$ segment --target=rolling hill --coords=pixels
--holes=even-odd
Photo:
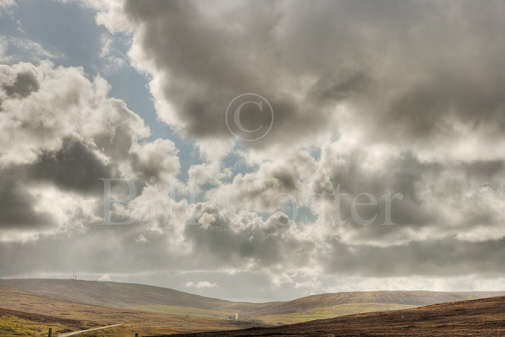
[[[308,337],[333,336],[470,336],[502,336],[505,332],[505,297],[495,297],[483,299],[438,304],[410,309],[352,315],[269,328],[255,328],[233,331],[226,331],[225,336],[230,337],[253,336],[265,336],[272,337],[276,336],[289,337],[304,336]],[[203,334],[199,334],[173,335],[169,337],[212,337],[222,336],[224,332],[211,332]]]
[[[45,320],[43,332],[47,332],[47,327],[53,327],[55,333],[67,331],[81,330],[91,327],[125,323],[125,326],[114,329],[119,336],[132,335],[136,332],[141,332],[145,335],[180,332],[189,332],[215,330],[223,330],[249,327],[259,325],[246,321],[235,321],[214,317],[197,317],[182,315],[144,311],[122,308],[93,305],[60,300],[43,295],[32,293],[6,286],[0,286],[0,314],[3,318],[0,322],[0,335],[4,336],[13,334],[22,335],[32,335],[41,329],[40,318]]]
[[[25,291],[38,294],[65,301],[97,305],[117,307],[127,307],[158,304],[165,305],[191,307],[203,309],[213,309],[227,306],[233,302],[196,295],[178,291],[172,289],[138,284],[75,280],[51,279],[10,279],[8,280],[0,280],[0,285],[11,287]]]
[[[473,299],[477,299],[478,296],[467,293],[434,292],[430,291],[374,291],[370,292],[349,292],[324,294],[305,297],[286,302],[269,303],[267,307],[244,307],[240,304],[230,307],[235,307],[249,313],[257,315],[274,313],[279,314],[286,314],[309,311],[318,308],[323,308],[332,307],[345,304],[368,303],[395,304],[401,305],[418,306],[428,305],[438,303],[449,302]]]
[[[265,322],[271,324],[288,324],[351,314],[378,311],[405,309],[439,303],[469,300],[492,296],[505,295],[505,292],[460,292],[398,291],[351,292],[315,295],[284,302],[253,303],[235,302],[195,295],[166,288],[137,284],[74,280],[32,279],[12,279],[8,280],[0,280],[0,285],[24,292],[24,296],[31,294],[47,299],[83,305],[103,306],[122,309],[126,313],[131,311],[155,314],[166,314],[212,319],[225,319],[233,313],[238,313],[241,321]],[[25,306],[18,306],[9,309],[24,310]],[[146,321],[159,321],[154,316]],[[110,309],[116,313],[117,309]]]

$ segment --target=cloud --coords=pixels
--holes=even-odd
[[[186,287],[203,288],[214,288],[219,286],[215,283],[211,283],[207,281],[200,281],[196,283],[195,283],[191,281],[185,284]]]
[[[54,220],[50,213],[37,210],[36,205],[37,200],[36,196],[32,193],[27,185],[21,181],[16,181],[16,172],[12,170],[2,170],[2,179],[0,187],[0,198],[2,201],[0,204],[0,215],[2,219],[2,228],[8,230],[18,230],[25,231],[34,227],[40,229],[52,227]]]
[[[110,282],[112,280],[110,276],[108,275],[103,275],[99,277],[98,280],[99,281],[106,281]]]
[[[245,143],[244,146],[260,149],[278,147],[282,150],[295,144],[308,145],[324,134],[334,137],[357,137],[364,143],[382,143],[408,150],[431,150],[436,142],[444,142],[446,146],[443,155],[463,156],[459,149],[466,143],[468,133],[478,135],[481,146],[503,141],[500,115],[504,105],[502,95],[505,78],[499,67],[505,48],[500,35],[505,9],[500,1],[490,1],[482,11],[476,12],[473,3],[466,1],[456,3],[417,1],[399,4],[395,1],[355,3],[328,1],[318,1],[310,9],[299,1],[257,2],[245,1],[235,6],[223,1],[211,6],[196,1],[154,2],[140,6],[133,1],[124,1],[122,7],[100,12],[97,21],[113,31],[134,27],[134,37],[130,57],[136,66],[152,75],[151,89],[161,119],[195,140],[228,140],[233,137],[223,122],[224,111],[231,100],[242,93],[253,92],[265,96],[273,106],[276,123],[268,136],[256,142]],[[263,125],[261,113],[242,114],[244,125]]]
[[[109,85],[103,78],[97,77],[92,81],[86,78],[81,68],[55,67],[52,63],[45,61],[37,66],[30,63],[20,63],[10,66],[0,65],[0,169],[2,176],[0,183],[0,214],[3,220],[0,226],[7,231],[0,238],[5,241],[16,240],[16,234],[24,241],[30,232],[32,238],[37,238],[37,234],[48,234],[71,230],[83,230],[88,224],[100,222],[97,214],[103,213],[103,184],[100,178],[129,178],[145,186],[145,179],[152,176],[168,179],[177,173],[180,167],[175,146],[170,140],[158,139],[150,143],[144,139],[151,133],[140,117],[128,109],[123,101],[107,97]]]
[[[15,0],[0,0],[0,16],[4,15],[5,14],[11,14],[15,7],[16,9],[17,5],[15,1]]]
[[[168,139],[146,141],[149,131],[140,117],[128,109],[122,101],[107,97],[107,83],[99,77],[89,81],[80,69],[56,67],[47,62],[39,66],[24,63],[2,68],[2,117],[6,127],[1,134],[2,164],[2,240],[9,243],[10,251],[24,250],[23,256],[30,256],[31,263],[7,267],[4,273],[11,274],[20,268],[27,270],[39,260],[33,255],[52,256],[52,260],[40,266],[59,270],[78,260],[86,270],[105,272],[144,272],[163,269],[188,270],[240,270],[269,272],[274,285],[289,283],[303,289],[318,284],[316,279],[292,280],[289,271],[304,269],[312,273],[381,276],[416,275],[459,275],[471,271],[499,271],[500,243],[505,236],[502,229],[503,165],[502,160],[428,161],[420,159],[415,153],[377,146],[360,148],[350,140],[334,140],[322,144],[320,157],[316,159],[306,150],[290,152],[259,164],[257,171],[234,176],[232,180],[219,167],[209,163],[193,167],[191,177],[212,183],[213,187],[198,190],[197,200],[191,203],[189,195],[172,195],[169,188],[172,182],[177,193],[190,193],[189,185],[173,179],[180,169],[177,147]],[[135,216],[136,222],[130,226],[113,229],[96,227],[103,214],[103,184],[98,177],[125,177],[134,180],[141,187],[130,205],[114,204],[113,211],[122,217]],[[377,219],[371,226],[361,226],[352,219],[352,199],[362,192],[369,192],[379,200],[376,206],[362,206],[357,211],[362,218],[369,219],[377,213]],[[404,198],[392,202],[392,219],[397,226],[384,226],[386,203],[383,194],[401,192]],[[338,217],[350,221],[341,227],[335,223],[335,199],[331,195],[339,186],[342,195]],[[76,253],[58,257],[52,246],[72,248]],[[487,265],[476,263],[478,256],[489,256]],[[21,245],[26,240],[37,240],[32,248]],[[96,266],[97,254],[109,257]],[[308,207],[307,200],[315,200],[315,208]],[[120,191],[119,184],[113,192],[119,199]],[[314,220],[305,220],[303,216],[313,216]],[[65,244],[58,241],[66,234]],[[19,73],[26,78],[18,81]],[[295,217],[294,206],[300,217]]]
[[[49,59],[55,59],[59,57],[59,55],[51,52],[42,47],[39,43],[28,39],[16,38],[8,36],[0,35],[0,61],[7,63],[17,62],[21,60],[36,62]]]
[[[144,243],[148,243],[149,241],[150,240],[146,239],[144,235],[139,235],[135,240],[135,242]]]
[[[172,141],[165,139],[156,139],[156,141],[134,144],[130,150],[131,164],[137,175],[147,180],[152,177],[164,181],[168,181],[179,173],[180,167],[178,152],[179,152]]]
[[[106,34],[102,34],[100,41],[101,43],[101,49],[99,55],[101,59],[105,60],[105,67],[104,71],[108,73],[111,72],[116,71],[121,68],[127,65],[127,60],[125,60],[125,56],[116,49],[113,44],[113,39],[110,35]]]
[[[186,156],[171,139],[150,139],[150,131],[143,119],[122,101],[108,96],[109,84],[100,76],[90,79],[81,68],[58,67],[48,61],[0,66],[0,200],[1,236],[0,257],[3,275],[14,275],[23,271],[66,270],[77,262],[92,274],[148,273],[163,270],[261,274],[263,284],[312,292],[330,289],[398,288],[402,283],[415,288],[421,283],[404,281],[406,277],[427,279],[431,287],[448,288],[437,279],[475,275],[503,274],[504,204],[503,118],[505,79],[502,64],[505,52],[503,37],[505,8],[502,2],[488,1],[477,10],[473,2],[397,1],[363,2],[317,1],[309,6],[299,1],[254,1],[208,3],[201,1],[152,1],[140,4],[132,1],[92,1],[85,4],[97,10],[97,23],[105,25],[112,34],[127,32],[133,38],[128,61],[151,80],[149,86],[159,118],[199,147],[202,160],[183,172],[178,156]],[[225,123],[225,109],[236,96],[249,92],[260,94],[271,104],[275,118],[272,130],[260,140],[238,144]],[[95,226],[103,217],[103,177],[129,178],[139,189],[129,205],[112,204],[115,219],[135,218],[130,226]],[[250,105],[243,111],[241,123],[250,130],[269,123],[269,114]],[[177,285],[198,288],[225,288],[222,277],[177,280]],[[112,35],[104,34],[102,42],[102,57],[114,56]],[[127,185],[118,182],[112,189],[115,198],[127,195]],[[228,167],[229,155],[242,158],[244,168]],[[189,181],[177,180],[178,173],[188,173]],[[10,49],[10,40],[3,38],[0,45]],[[352,284],[343,284],[334,278],[337,274]],[[4,256],[20,256],[14,262]],[[469,286],[459,279],[456,286]],[[383,225],[389,218],[395,225]]]

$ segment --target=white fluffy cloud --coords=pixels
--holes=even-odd
[[[101,276],[98,279],[98,281],[110,281],[112,280],[110,276],[106,274]]]
[[[211,283],[207,281],[200,281],[195,283],[191,281],[185,284],[186,287],[203,288],[214,288],[219,286],[215,283]]]
[[[159,139],[149,143],[145,139],[149,134],[149,129],[141,118],[127,108],[124,102],[107,96],[109,85],[102,77],[96,77],[92,82],[84,76],[82,69],[58,67],[47,61],[37,66],[30,63],[21,63],[10,66],[0,65],[0,168],[2,175],[0,186],[2,226],[5,230],[0,237],[4,241],[16,240],[16,235],[25,240],[29,232],[33,239],[37,234],[74,229],[80,230],[87,224],[100,222],[99,210],[103,194],[100,178],[129,178],[144,183],[145,177],[166,178],[177,174],[179,167],[177,150],[171,141]]]

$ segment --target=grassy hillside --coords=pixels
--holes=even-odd
[[[316,308],[308,312],[303,312],[278,315],[272,315],[258,316],[257,319],[269,324],[280,325],[279,323],[286,324],[293,324],[313,320],[330,318],[347,315],[361,313],[382,311],[406,309],[416,307],[416,306],[397,304],[371,303],[349,303],[328,307]]]
[[[92,305],[58,300],[47,296],[43,296],[8,287],[0,286],[0,308],[19,311],[28,314],[34,314],[38,315],[42,313],[53,318],[71,320],[82,322],[82,327],[111,325],[121,323],[126,323],[125,327],[119,327],[116,331],[126,332],[141,332],[146,335],[153,334],[180,332],[188,332],[214,330],[223,330],[249,327],[254,325],[246,321],[233,321],[214,318],[203,318],[188,316],[110,307]],[[7,317],[12,324],[19,324],[24,326],[24,323],[15,323],[15,318]],[[9,323],[5,330],[13,326]],[[18,318],[26,320],[26,316]],[[48,327],[54,324],[49,322]],[[74,327],[73,330],[82,330]]]
[[[203,309],[213,309],[231,304],[233,302],[205,297],[178,291],[172,289],[138,284],[74,280],[48,279],[13,279],[9,280],[0,280],[0,285],[8,286],[34,293],[49,296],[53,298],[61,300],[88,304],[119,307],[126,307],[157,304],[163,305],[193,307]]]
[[[282,302],[272,303],[267,306],[261,307],[245,307],[240,304],[231,307],[242,311],[246,314],[258,316],[259,315],[269,315],[274,314],[281,315],[311,311],[317,308],[324,308],[337,306],[345,304],[371,303],[391,304],[413,306],[420,306],[438,303],[450,302],[474,299],[479,298],[469,293],[432,292],[430,291],[375,291],[373,292],[350,292],[325,294],[309,296],[286,302]]]
[[[53,328],[53,333],[57,334],[77,330],[87,329],[99,326],[101,325],[95,322],[81,321],[37,314],[32,314],[19,311],[0,308],[0,336],[26,336],[47,334],[49,327]]]
[[[64,307],[71,301],[75,304],[115,307],[107,311],[113,313],[112,318],[121,312],[134,322],[139,322],[134,313],[142,310],[143,316],[150,315],[145,321],[155,324],[163,319],[156,315],[168,314],[183,317],[190,316],[194,318],[221,320],[237,312],[241,321],[261,321],[271,324],[281,323],[286,324],[358,313],[411,308],[425,305],[474,299],[491,296],[505,295],[505,292],[463,292],[393,291],[355,292],[338,293],[315,295],[284,302],[257,303],[235,302],[205,297],[165,288],[136,284],[73,280],[23,279],[21,280],[0,280],[0,285],[15,287],[20,291],[40,297],[65,302]],[[22,300],[14,309],[26,311],[32,309]],[[88,316],[87,309],[79,309],[83,318]],[[78,308],[74,306],[71,311],[76,312]],[[98,319],[95,315],[88,319]],[[73,316],[80,320],[82,316]],[[110,317],[105,312],[103,317]]]
[[[505,297],[495,297],[483,299],[432,305],[410,309],[342,316],[330,319],[318,320],[285,326],[268,328],[256,328],[234,331],[227,331],[225,336],[230,337],[254,336],[315,337],[331,335],[344,337],[357,336],[503,336],[505,328],[504,324],[505,316]],[[224,332],[212,332],[203,334],[176,335],[170,337],[217,337],[222,336]]]
[[[218,310],[202,309],[191,307],[180,306],[176,306],[160,305],[155,304],[153,305],[144,305],[131,307],[136,310],[149,311],[182,315],[188,315],[196,317],[219,318],[224,319],[230,316],[231,314],[230,312],[222,310]]]

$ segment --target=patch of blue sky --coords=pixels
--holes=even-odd
[[[313,147],[308,148],[308,151],[311,156],[317,161],[319,161],[321,157],[321,149],[322,148],[313,146]]]
[[[258,168],[258,165],[251,165],[244,160],[242,153],[246,153],[248,151],[244,147],[240,142],[236,142],[234,147],[232,151],[226,156],[224,158],[222,162],[223,166],[227,168],[232,172],[231,176],[227,179],[230,181],[238,174],[244,174],[256,172]]]
[[[284,220],[276,220],[279,226],[288,225],[293,226],[302,227],[306,225],[313,225],[318,219],[319,215],[308,207],[299,203],[292,203],[289,202],[284,204],[280,205],[273,206],[268,212],[256,212],[259,217],[265,222],[273,215],[278,212],[282,212],[289,218],[288,222],[284,222]]]
[[[94,19],[95,11],[76,4],[63,4],[53,1],[17,0],[18,6],[13,11],[11,16],[1,26],[3,34],[22,39],[27,39],[38,43],[45,49],[52,53],[56,53],[59,57],[53,60],[56,64],[66,66],[82,66],[88,75],[95,75],[97,70],[95,68],[97,56],[101,49],[100,35],[107,32],[105,27],[97,26]]]
[[[187,172],[191,165],[203,163],[197,147],[173,130],[170,126],[159,120],[154,105],[148,86],[149,79],[129,65],[127,54],[130,44],[130,37],[126,35],[111,35],[105,27],[97,25],[95,21],[95,11],[75,3],[68,3],[64,4],[54,1],[18,0],[17,5],[9,16],[4,16],[0,22],[1,34],[9,38],[31,41],[39,44],[49,53],[56,56],[50,59],[57,65],[68,67],[82,67],[87,77],[91,79],[99,74],[109,82],[111,86],[109,96],[123,100],[130,109],[142,117],[151,130],[151,136],[146,140],[151,141],[158,138],[169,139],[174,142],[179,151],[179,156],[181,168],[178,178],[184,180],[188,178]],[[19,54],[14,56],[11,63],[16,63],[20,61],[33,62],[33,56],[25,54]],[[103,37],[111,39],[109,55],[103,56]],[[108,56],[112,55],[125,62],[115,68],[111,66]],[[15,48],[8,48],[15,52]]]

